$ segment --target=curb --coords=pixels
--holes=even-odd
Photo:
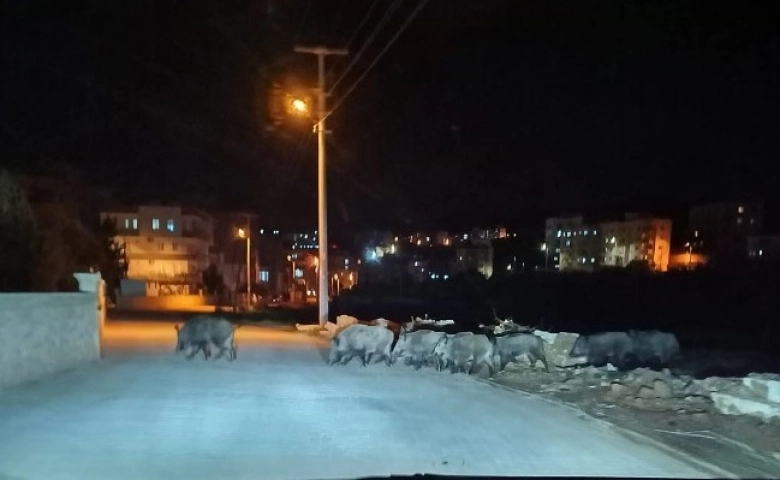
[[[713,478],[722,478],[737,479],[742,478],[737,475],[713,464],[699,459],[643,434],[636,432],[603,419],[594,416],[583,410],[575,404],[559,400],[547,398],[541,395],[500,384],[490,379],[471,378],[475,381],[497,388],[535,398],[551,404],[571,410],[580,416],[596,422],[615,431],[620,434],[646,443],[664,452],[677,459],[695,466]]]

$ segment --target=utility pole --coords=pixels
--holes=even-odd
[[[325,140],[326,130],[325,123],[327,112],[326,105],[325,72],[325,56],[330,55],[348,55],[347,49],[331,49],[324,47],[311,47],[295,46],[294,51],[298,53],[316,54],[318,61],[318,101],[317,122],[314,127],[318,135],[318,231],[319,257],[318,286],[319,320],[320,325],[324,326],[328,320],[328,284],[329,280],[327,256],[328,243],[327,228],[326,175],[326,145]]]
[[[246,267],[247,271],[246,275],[247,285],[247,309],[249,312],[251,305],[251,245],[251,217],[247,214],[247,220],[246,247]]]

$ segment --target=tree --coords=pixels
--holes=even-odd
[[[210,264],[208,268],[203,273],[203,285],[208,295],[221,295],[224,289],[224,280],[222,275],[214,264]]]
[[[30,291],[32,287],[35,261],[35,223],[33,214],[26,196],[14,177],[8,172],[0,169],[0,291]]]
[[[109,218],[105,218],[100,224],[96,233],[98,248],[98,267],[103,279],[106,283],[107,296],[114,302],[116,302],[116,292],[120,285],[121,279],[126,278],[129,265],[125,249],[125,245],[117,243],[114,239],[117,235],[116,220]]]

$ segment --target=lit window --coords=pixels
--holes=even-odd
[[[260,229],[260,234],[264,234],[264,229]]]
[[[590,261],[592,262],[590,263],[595,263],[595,258],[593,257],[591,257]]]
[[[173,232],[175,231],[175,226],[174,221],[173,219],[169,219],[167,220],[167,224],[166,226],[168,231]]]
[[[740,213],[740,214],[744,213],[744,207],[742,206],[738,206],[738,213]]]
[[[303,276],[303,270],[299,268],[296,268],[294,274],[295,278],[302,278]]]
[[[269,272],[270,271],[262,270],[259,273],[259,281],[262,282],[268,282],[270,277]]]
[[[593,230],[593,235],[597,235],[597,230]]]
[[[589,231],[587,230],[586,231],[585,229],[584,234],[586,237],[589,233]]]
[[[560,238],[562,234],[561,230],[558,230],[557,233],[557,237],[559,237]]]
[[[130,227],[130,219],[126,218],[124,221],[124,227],[125,229],[129,229]]]
[[[138,220],[137,218],[133,218],[132,221],[132,228],[133,230],[137,230],[138,228]]]
[[[737,224],[740,225],[742,224],[742,219],[743,218],[739,217],[737,219]]]
[[[763,254],[763,250],[761,249],[759,249],[758,254],[760,256],[764,255]]]
[[[345,259],[344,262],[345,266],[348,266],[349,264],[349,259]]]

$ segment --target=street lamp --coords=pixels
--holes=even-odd
[[[246,270],[247,292],[247,308],[248,310],[250,305],[251,299],[251,268],[250,239],[249,228],[238,227],[237,232],[237,238],[246,240]]]
[[[299,98],[295,98],[290,101],[290,107],[292,111],[296,113],[303,114],[308,113],[309,109],[308,105],[305,100]]]

